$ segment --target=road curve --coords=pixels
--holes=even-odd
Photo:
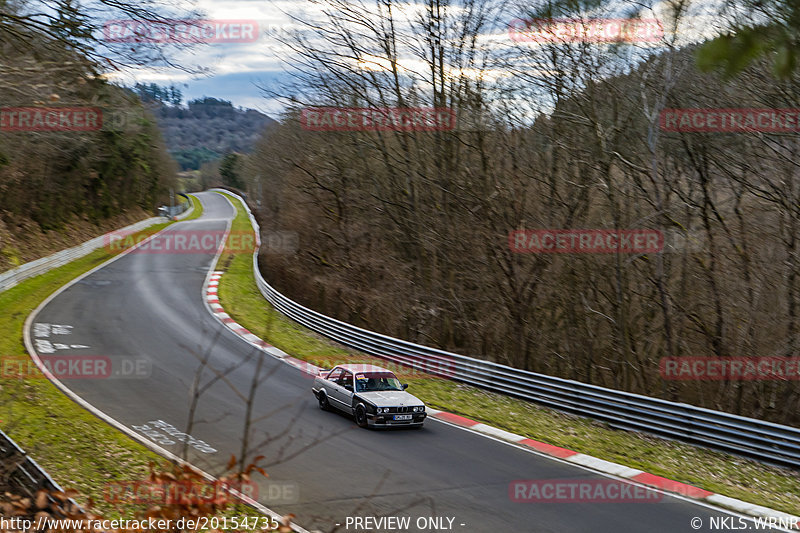
[[[177,253],[153,250],[124,255],[66,288],[47,303],[30,322],[30,335],[39,352],[53,350],[59,355],[97,356],[111,362],[113,370],[129,371],[145,359],[134,376],[73,376],[61,383],[86,402],[144,437],[179,455],[189,438],[175,431],[192,435],[187,458],[199,467],[216,474],[222,473],[231,454],[241,457],[246,401],[260,365],[252,409],[248,459],[262,454],[270,477],[260,482],[258,501],[280,513],[294,513],[303,527],[325,531],[399,531],[393,528],[354,528],[352,517],[411,516],[410,527],[401,531],[538,532],[603,532],[638,531],[673,533],[708,530],[711,518],[739,521],[736,516],[672,496],[626,503],[516,503],[509,498],[509,484],[515,480],[565,480],[593,482],[609,478],[431,419],[423,430],[373,431],[358,429],[350,418],[319,410],[310,391],[311,379],[290,366],[252,347],[221,325],[207,312],[202,295],[203,283],[214,262],[214,253]],[[205,211],[199,219],[176,223],[166,230],[165,238],[181,232],[216,235],[225,230],[235,210],[217,193],[199,193]],[[448,517],[434,528],[416,521],[428,517]],[[162,421],[178,429],[154,428],[152,421]],[[689,524],[697,516],[704,526],[697,530]],[[199,383],[202,394],[193,394],[193,383]]]

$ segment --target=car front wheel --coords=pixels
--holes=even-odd
[[[320,392],[318,398],[319,406],[322,410],[326,411],[330,410],[330,405],[327,396],[324,392]]]
[[[363,428],[367,426],[367,418],[366,411],[363,405],[357,405],[355,412],[355,419],[358,425]]]

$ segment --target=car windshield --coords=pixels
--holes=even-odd
[[[356,392],[362,392],[385,391],[400,391],[404,390],[399,381],[393,373],[389,372],[365,372],[356,374]]]

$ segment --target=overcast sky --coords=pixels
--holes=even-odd
[[[274,115],[280,108],[277,102],[268,100],[256,86],[277,83],[285,67],[279,58],[288,56],[276,38],[280,33],[299,29],[286,13],[299,16],[310,8],[309,3],[301,0],[294,1],[256,0],[198,0],[197,7],[208,15],[203,18],[220,23],[233,22],[226,29],[253,21],[259,26],[254,42],[212,43],[194,46],[191,51],[172,52],[171,58],[177,63],[192,66],[200,66],[212,70],[210,75],[191,74],[177,69],[151,68],[131,69],[113,78],[127,85],[137,82],[164,85],[176,84],[183,92],[185,102],[198,97],[211,96],[232,101],[237,106],[252,108]]]
[[[281,79],[285,79],[283,59],[292,57],[276,37],[302,29],[290,16],[311,20],[319,14],[314,5],[304,0],[197,0],[196,7],[206,13],[206,19],[221,23],[257,23],[258,29],[252,42],[211,43],[193,47],[190,53],[184,51],[173,55],[174,61],[180,64],[200,66],[211,69],[211,75],[199,76],[176,69],[142,69],[125,71],[117,80],[128,85],[138,82],[145,83],[153,82],[162,85],[178,85],[183,92],[185,101],[204,96],[211,96],[232,101],[234,105],[256,109],[274,116],[280,111],[280,104],[267,98],[257,87],[280,83]],[[705,19],[690,25],[702,32],[710,27]],[[708,0],[708,4],[714,4],[717,0]],[[514,18],[510,13],[508,23]]]

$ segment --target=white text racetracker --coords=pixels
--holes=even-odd
[[[423,531],[427,532],[448,531],[464,528],[467,524],[457,522],[456,518],[451,516],[422,516],[418,517],[398,516],[348,516],[344,522],[345,530],[350,531]],[[342,526],[338,522],[336,526]]]

